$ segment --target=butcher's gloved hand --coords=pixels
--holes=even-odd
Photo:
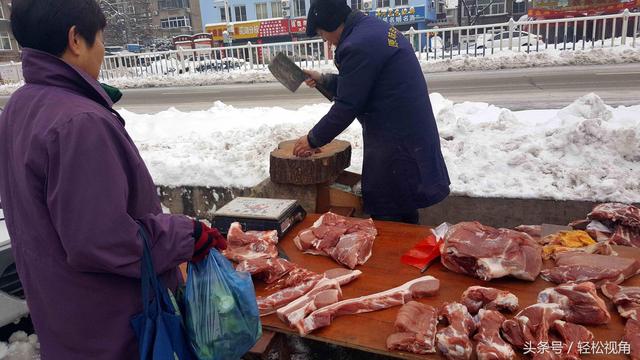
[[[215,248],[219,250],[223,250],[227,248],[226,238],[216,229],[208,226],[200,221],[194,220],[194,230],[193,234],[195,243],[193,256],[191,261],[196,263],[204,259],[208,255],[211,248]]]

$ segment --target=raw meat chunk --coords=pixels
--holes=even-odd
[[[640,261],[634,259],[594,254],[586,254],[570,252],[566,252],[558,255],[556,259],[556,268],[542,270],[541,276],[544,280],[560,284],[568,282],[578,282],[591,281],[596,283],[596,285],[601,285],[607,282],[620,283],[626,279],[635,275],[640,271]]]
[[[227,239],[228,245],[236,247],[245,245],[259,241],[266,241],[275,245],[278,243],[278,235],[276,230],[266,231],[251,231],[243,232],[241,224],[239,222],[235,222],[231,224],[227,234]]]
[[[640,208],[630,205],[619,203],[605,203],[595,206],[594,209],[588,215],[589,219],[603,221],[615,222],[624,225],[636,228],[640,228]]]
[[[470,313],[473,315],[477,314],[480,309],[495,310],[499,311],[512,312],[516,311],[518,308],[518,298],[513,294],[507,291],[503,291],[498,289],[479,286],[471,286],[462,294],[461,303],[466,306]]]
[[[542,237],[542,226],[540,225],[521,225],[514,228],[514,230],[518,231],[523,232],[529,235],[537,242],[543,244],[541,243]]]
[[[475,317],[476,327],[478,330],[473,340],[477,341],[476,352],[478,360],[508,360],[515,359],[516,355],[511,345],[506,342],[501,338],[500,331],[502,323],[505,321],[505,317],[497,311],[480,309],[477,316]]]
[[[594,339],[593,333],[583,326],[560,320],[554,321],[551,331],[558,334],[563,347],[561,356],[556,357],[559,359],[568,360],[580,360],[579,343],[584,343],[586,342],[591,343]]]
[[[301,231],[293,240],[298,249],[308,254],[330,256],[336,261],[352,269],[356,266],[364,264],[372,255],[373,242],[377,234],[377,231],[372,220],[367,218],[367,220],[345,217],[328,212],[324,214],[314,223],[312,227]]]
[[[625,335],[624,340],[630,344],[631,350],[631,360],[640,360],[640,321],[635,319],[628,319],[625,328]]]
[[[640,228],[634,228],[629,226],[621,225],[617,225],[614,232],[609,241],[614,244],[624,246],[636,247],[640,247]]]
[[[253,275],[262,277],[266,283],[271,283],[279,279],[298,266],[284,259],[279,258],[275,258],[260,258],[241,261],[236,267],[236,271],[243,271],[248,272]]]
[[[523,280],[534,281],[537,277],[542,267],[542,261],[541,257],[542,247],[527,234],[517,231],[506,229],[497,229],[474,222],[463,222],[451,227],[445,236],[440,248],[442,264],[450,270],[456,272],[470,275],[486,281],[510,275]]]
[[[265,297],[257,297],[257,302],[261,317],[274,313],[278,309],[290,303],[311,290],[322,279],[335,279],[341,285],[346,285],[360,276],[362,272],[358,270],[348,270],[343,268],[329,269],[321,276],[315,277],[293,287],[285,288]]]
[[[387,349],[392,350],[406,351],[419,354],[435,353],[435,338],[437,326],[437,314],[436,309],[431,306],[414,301],[410,301],[399,310],[395,323],[395,327],[396,333],[390,335],[387,339]]]
[[[425,276],[413,280],[395,288],[381,292],[363,296],[356,298],[344,300],[317,310],[310,314],[304,321],[304,327],[300,334],[305,335],[316,329],[329,325],[337,316],[356,314],[380,310],[395,306],[402,305],[412,300],[428,296],[434,296],[439,291],[439,280],[431,276]]]
[[[452,360],[465,360],[470,359],[473,352],[473,345],[470,339],[470,335],[475,331],[476,326],[473,319],[464,305],[455,302],[443,305],[440,314],[440,319],[446,320],[449,326],[438,331],[436,337],[437,347],[445,358]]]
[[[325,278],[321,280],[307,293],[287,305],[280,308],[276,312],[279,319],[289,326],[298,329],[300,328],[305,317],[316,309],[338,302],[342,298],[342,293],[338,280]]]
[[[604,300],[598,296],[596,287],[591,281],[577,284],[567,284],[558,286],[554,288],[548,288],[539,293],[538,298],[538,303],[557,303],[565,313],[566,320],[573,323],[588,325],[596,325],[607,324],[611,319]]]
[[[558,304],[552,303],[547,304],[535,304],[528,307],[519,312],[513,319],[506,320],[502,325],[502,331],[503,335],[507,341],[517,348],[522,349],[527,344],[531,344],[535,346],[542,342],[549,342],[549,330],[556,320],[564,320],[565,313]]]
[[[620,316],[631,319],[640,320],[640,287],[625,287],[610,283],[608,283],[603,285],[601,289],[602,293],[612,301],[615,306],[616,304]]]

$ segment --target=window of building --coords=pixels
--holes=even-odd
[[[513,9],[513,13],[519,14],[520,13],[525,13],[526,11],[526,4],[524,1],[520,2],[515,2],[514,0]]]
[[[481,16],[495,15],[506,14],[506,0],[477,0],[477,2],[469,4],[469,12],[473,15],[480,13]]]
[[[351,8],[355,10],[362,10],[362,0],[351,0]]]
[[[390,7],[390,0],[377,0],[377,8],[383,8]]]
[[[294,0],[293,3],[293,13],[295,17],[299,17],[306,16],[306,5],[305,0]]]
[[[269,17],[268,14],[267,3],[258,3],[254,6],[256,6],[256,17],[258,20],[261,19],[265,19]]]
[[[407,6],[409,4],[408,0],[395,0],[395,6]]]
[[[235,20],[236,22],[241,21],[245,21],[247,20],[246,7],[245,5],[240,5],[242,6],[236,6],[234,7],[235,15]]]
[[[11,39],[9,33],[3,32],[4,33],[0,33],[0,36],[1,50],[12,50]]]
[[[281,17],[283,16],[282,11],[282,6],[281,1],[273,1],[275,2],[271,2],[271,13],[273,18]]]
[[[169,9],[184,8],[188,8],[189,6],[188,0],[158,0],[158,7],[160,10]]]
[[[179,17],[171,17],[163,19],[161,19],[161,28],[168,29],[177,28],[190,27],[190,20],[186,16],[183,16]]]
[[[226,14],[226,10],[223,6],[222,8],[219,8],[220,12],[220,16],[221,22],[227,22]]]

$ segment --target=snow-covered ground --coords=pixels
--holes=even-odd
[[[611,108],[595,94],[586,95],[564,109],[535,110],[514,112],[484,103],[454,103],[437,94],[432,94],[431,99],[442,139],[442,148],[449,170],[454,194],[478,197],[539,198],[547,199],[640,202],[640,114],[640,106]],[[330,104],[305,106],[297,110],[274,108],[238,109],[218,102],[206,111],[182,112],[172,109],[155,114],[137,114],[124,110],[120,111],[127,122],[127,128],[137,145],[157,184],[173,186],[190,185],[229,187],[252,187],[269,176],[269,154],[279,142],[304,135],[329,110]],[[356,121],[339,137],[353,144],[352,171],[360,171],[362,162],[361,125]]]
[[[631,46],[632,39],[628,40],[628,45],[620,45],[617,38],[613,48],[609,39],[603,45],[597,42],[595,48],[591,48],[591,43],[586,44],[586,50],[564,51],[551,48],[538,51],[525,52],[523,47],[523,52],[494,49],[494,54],[487,48],[485,57],[481,56],[482,52],[478,50],[478,56],[454,53],[451,59],[449,57],[434,59],[432,53],[427,61],[425,52],[421,54],[420,62],[424,73],[453,71],[493,70],[515,68],[540,67],[572,65],[615,64],[640,62],[640,39],[636,40],[635,47]],[[259,83],[276,81],[266,68],[257,69],[257,65],[255,69],[223,71],[203,73],[187,73],[179,75],[162,76],[158,75],[148,75],[144,77],[124,77],[112,78],[104,81],[112,85],[123,89],[130,88],[165,87],[198,86],[240,83]],[[23,84],[23,83],[0,85],[0,95],[9,95]],[[337,68],[329,62],[314,69],[326,72],[337,72]],[[583,45],[579,43],[575,48],[580,49]]]
[[[34,334],[28,336],[24,331],[20,331],[13,334],[9,339],[8,343],[0,342],[0,360],[40,360],[40,347],[37,336]]]

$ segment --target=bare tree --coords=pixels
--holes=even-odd
[[[471,0],[476,3],[472,8],[476,11],[473,15],[471,10],[467,4],[467,0],[459,0],[459,4],[461,11],[462,9],[466,10],[467,17],[469,26],[473,26],[478,20],[482,14],[494,4],[496,0],[491,0],[490,3],[481,9],[479,7],[477,0]]]
[[[150,0],[98,0],[107,20],[107,27],[105,30],[105,43],[109,45],[123,45],[129,43],[149,44],[155,36],[151,19],[151,7]]]

